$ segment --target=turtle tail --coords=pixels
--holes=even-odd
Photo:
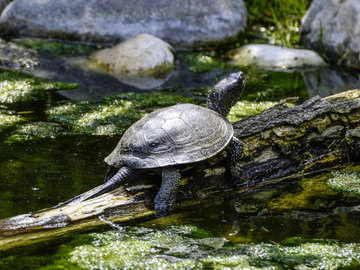
[[[72,203],[85,201],[92,198],[99,196],[109,191],[114,189],[121,184],[128,181],[133,179],[137,174],[136,173],[133,169],[126,167],[122,167],[109,179],[102,185],[96,190],[93,193],[89,194],[87,192],[84,194],[76,196],[71,199],[64,202],[56,206],[56,208]]]

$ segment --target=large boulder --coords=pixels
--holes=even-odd
[[[301,34],[301,40],[305,47],[314,49],[326,55],[331,61],[340,63],[348,66],[359,67],[360,65],[360,0],[314,0],[302,21]]]
[[[92,0],[74,0],[70,1],[48,0],[14,0],[3,12],[0,19],[4,29],[26,36],[68,38],[112,43],[126,39],[136,34],[147,33],[158,37],[178,47],[185,47],[206,44],[212,44],[235,36],[246,27],[247,15],[246,8],[242,0],[204,0],[190,1],[158,0],[154,1],[144,0],[131,1],[125,0],[110,0],[106,1]]]

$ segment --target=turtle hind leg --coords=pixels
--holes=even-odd
[[[155,205],[155,212],[156,216],[161,217],[169,214],[175,209],[175,205],[176,195],[178,189],[178,185],[181,178],[181,175],[178,168],[172,167],[167,167],[162,169],[162,181],[161,186],[156,196],[154,201]]]
[[[109,166],[107,170],[106,175],[104,179],[104,183],[105,183],[113,177],[119,170],[120,169],[112,166]]]
[[[138,175],[138,173],[132,169],[127,167],[122,167],[109,179],[102,185],[92,193],[90,194],[86,193],[81,195],[75,196],[75,197],[64,202],[54,207],[56,208],[73,203],[85,201],[87,200],[101,195],[116,188],[117,187],[121,184],[131,180]]]

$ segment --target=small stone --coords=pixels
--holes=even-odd
[[[108,72],[113,76],[128,84],[136,86],[140,88],[151,88],[156,82],[151,85],[151,79],[154,81],[161,80],[167,77],[172,71],[174,67],[174,51],[171,45],[153,36],[146,34],[139,34],[123,42],[112,48],[102,50],[93,54],[92,58],[98,65],[100,67]]]
[[[325,66],[326,64],[322,58],[315,52],[310,50],[288,48],[271,45],[259,44],[249,44],[236,49],[233,53],[231,61],[232,64],[242,66],[248,66],[253,65],[266,68],[282,69],[286,69],[297,68],[308,66]]]

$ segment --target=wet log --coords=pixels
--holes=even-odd
[[[275,106],[257,115],[248,117],[234,124],[235,136],[243,142],[243,154],[238,163],[241,168],[237,177],[232,180],[225,165],[226,158],[209,160],[191,167],[182,168],[182,178],[177,198],[178,206],[178,211],[185,211],[191,207],[207,202],[220,203],[222,199],[230,194],[245,192],[251,190],[256,190],[265,185],[296,178],[318,171],[345,165],[360,161],[360,90],[353,90],[325,98],[315,97],[297,106],[288,107],[286,102],[281,102]],[[82,202],[78,202],[5,219],[0,221],[0,251],[48,240],[69,235],[74,232],[85,231],[104,226],[106,220],[114,222],[125,223],[154,218],[153,201],[161,180],[157,175],[145,175],[126,185],[95,198]],[[88,192],[92,193],[98,187]]]

